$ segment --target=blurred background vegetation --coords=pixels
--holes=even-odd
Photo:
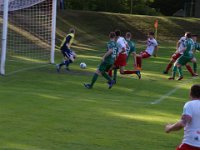
[[[188,0],[175,0],[177,1],[171,0],[60,0],[59,2],[60,8],[65,9],[83,10],[96,11],[114,12],[117,13],[128,13],[132,14],[149,15],[155,16],[160,15],[172,16],[173,14],[179,10],[184,8],[185,2]]]

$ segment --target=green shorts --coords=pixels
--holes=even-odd
[[[192,57],[180,56],[182,57],[179,57],[177,61],[178,63],[178,64],[182,65],[182,66],[187,64],[187,63],[191,61]]]
[[[101,72],[105,72],[109,71],[109,70],[112,66],[112,64],[109,64],[105,62],[103,62],[99,65],[98,70]]]

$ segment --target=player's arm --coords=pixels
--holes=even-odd
[[[173,131],[177,131],[182,129],[183,128],[188,124],[191,123],[192,119],[191,110],[188,104],[187,103],[184,107],[183,112],[183,114],[180,121],[179,121],[174,124],[170,124],[166,125],[165,130],[166,133],[169,133]]]
[[[195,54],[198,50],[199,53],[200,48],[200,44],[198,43],[196,43],[194,47],[193,51]]]
[[[158,47],[159,46],[155,46],[154,51],[154,57],[157,57]]]
[[[134,59],[134,64],[136,67],[137,63],[137,59],[136,48],[135,43],[132,42],[132,46],[131,46],[133,53],[132,51],[132,55]]]
[[[197,53],[196,52],[196,46],[194,46],[192,50],[193,54]]]
[[[168,133],[172,132],[173,131],[177,131],[182,129],[182,127],[183,129],[185,125],[181,119],[180,121],[179,121],[174,124],[167,124],[165,128],[165,132]]]
[[[132,52],[132,55],[134,59],[134,63],[136,66],[137,62],[137,58],[136,60],[137,55],[136,52]]]
[[[177,51],[179,47],[181,42],[180,43],[180,39],[176,44],[176,49]]]
[[[195,49],[196,51],[200,52],[200,43],[197,43]]]
[[[111,49],[109,49],[104,55],[102,58],[102,61],[104,61],[106,57],[107,57],[112,54],[113,50]]]

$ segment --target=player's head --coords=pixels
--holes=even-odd
[[[110,32],[109,35],[110,40],[111,39],[115,39],[116,35],[115,32]]]
[[[121,31],[117,29],[116,31],[115,29],[115,33],[117,37],[121,36]]]
[[[200,99],[200,84],[196,84],[192,86],[190,92],[190,97],[194,99],[195,98]]]
[[[152,31],[148,33],[148,37],[150,38],[154,38],[154,31],[153,33]]]
[[[126,39],[131,39],[132,38],[132,34],[129,32],[127,32],[126,35]]]
[[[192,36],[191,32],[186,32],[185,34],[186,38],[191,38]]]
[[[195,43],[197,40],[198,35],[196,34],[192,34],[192,38]]]
[[[69,31],[69,33],[71,33],[75,34],[75,29],[74,28],[70,28]]]
[[[185,32],[184,36],[187,37],[187,34],[191,32]]]

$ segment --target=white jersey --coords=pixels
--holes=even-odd
[[[157,41],[153,38],[153,39],[148,38],[147,43],[147,47],[145,51],[150,55],[153,55],[156,45],[157,47],[158,45]]]
[[[179,42],[179,46],[177,51],[181,54],[183,54],[183,50],[182,52],[183,48],[185,48],[185,44],[184,44],[186,40],[186,37],[184,36],[182,37],[181,37],[179,41],[177,42]]]
[[[126,40],[122,37],[119,37],[117,40],[118,52],[120,53],[124,47],[125,51],[126,50],[127,44]]]
[[[186,125],[184,129],[184,134],[183,143],[185,143],[196,147],[200,147],[200,100],[194,100],[187,102],[184,107],[183,114],[183,115],[187,115],[187,116],[191,117],[191,122],[186,124]]]

